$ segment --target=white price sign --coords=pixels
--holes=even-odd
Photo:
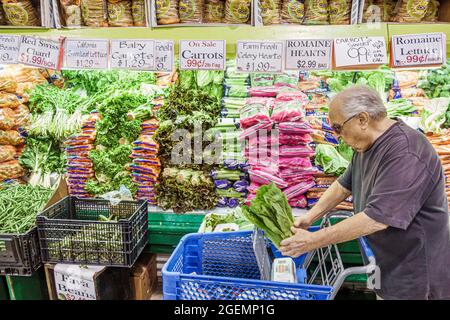
[[[387,52],[386,43],[384,37],[354,37],[350,38],[338,38],[334,40],[335,63],[336,67],[347,67],[363,65],[378,65],[387,63]]]
[[[392,57],[393,67],[399,67],[442,64],[445,63],[446,57],[446,35],[443,33],[432,33],[428,34],[419,34],[395,36],[392,37]]]
[[[64,47],[64,60],[63,67],[69,69],[108,69],[109,55],[109,40],[81,39],[66,39]]]
[[[324,70],[331,69],[331,58],[332,40],[326,39],[304,39],[300,40],[286,40],[285,61],[285,70],[298,70],[302,71],[319,70]]]
[[[181,70],[225,70],[226,60],[226,44],[225,40],[180,40],[180,47],[179,51],[180,67]]]
[[[111,40],[111,68],[119,68],[137,70],[153,70],[155,65],[155,40]]]
[[[277,73],[281,73],[283,65],[283,41],[237,41],[236,58],[236,67],[238,72],[258,72]]]
[[[155,48],[155,71],[166,72],[170,72],[173,70],[174,58],[174,41],[156,41]]]
[[[37,37],[22,36],[20,40],[20,44],[18,58],[18,62],[23,64],[51,69],[60,69],[60,56],[61,42],[57,40],[45,39]]]
[[[0,35],[0,63],[5,64],[14,64],[18,62],[18,58],[20,43],[20,36],[14,36]]]

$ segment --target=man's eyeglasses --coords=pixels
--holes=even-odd
[[[332,126],[332,130],[333,129],[335,133],[340,134],[341,134],[343,128],[345,124],[351,120],[359,114],[356,114],[350,117],[342,123],[342,125],[337,124],[333,124]]]

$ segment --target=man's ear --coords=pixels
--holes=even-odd
[[[370,117],[368,113],[366,112],[362,112],[358,117],[359,124],[363,130],[367,129],[368,125],[369,125]]]

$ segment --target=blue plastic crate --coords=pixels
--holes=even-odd
[[[166,264],[163,268],[163,291],[164,299],[171,300],[326,300],[332,298],[333,286],[327,286],[299,283],[295,284],[260,280],[260,274],[253,248],[252,231],[241,231],[236,232],[197,234],[185,235]],[[305,279],[306,270],[299,272]],[[304,261],[304,256],[296,261]],[[278,252],[278,257],[282,256]]]

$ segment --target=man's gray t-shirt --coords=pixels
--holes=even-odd
[[[376,291],[383,299],[450,299],[450,238],[448,204],[445,189],[445,178],[442,166],[434,149],[424,135],[399,120],[382,134],[368,150],[362,153],[355,152],[351,164],[343,175],[338,180],[341,185],[352,192],[355,212],[363,212],[375,221],[390,226],[386,229],[367,236],[381,271],[381,289]]]

